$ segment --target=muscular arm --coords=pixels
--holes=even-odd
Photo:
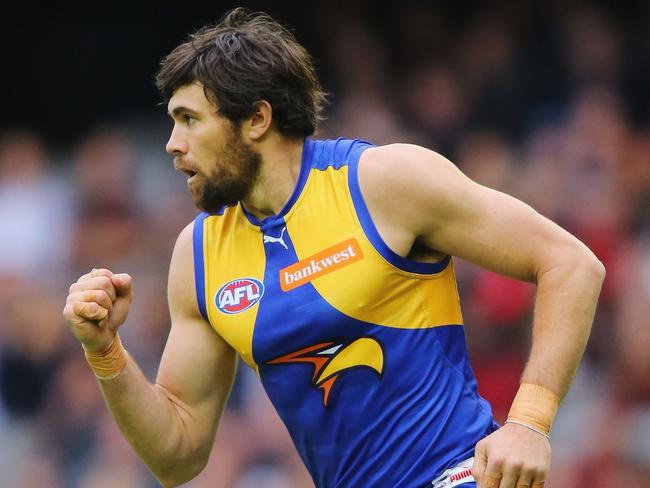
[[[359,180],[365,200],[382,237],[398,253],[406,256],[415,243],[434,251],[456,256],[503,275],[535,283],[536,289],[532,347],[521,381],[541,386],[561,398],[566,394],[586,346],[604,276],[604,267],[587,247],[573,236],[517,199],[473,182],[448,161],[439,155],[420,147],[408,145],[393,145],[365,150],[359,165]],[[520,424],[508,424],[477,444],[474,474],[482,487],[542,486],[550,464],[550,446],[545,438]]]
[[[172,325],[155,384],[150,384],[131,357],[124,370],[116,379],[99,382],[108,407],[126,438],[164,486],[174,486],[195,477],[206,464],[212,447],[217,425],[232,385],[236,364],[236,354],[200,316],[195,295],[190,225],[180,235],[173,254],[170,268],[168,294]]]
[[[544,386],[562,396],[566,393],[587,341],[604,273],[603,266],[586,246],[573,236],[519,200],[471,181],[451,163],[436,153],[412,145],[392,145],[366,151],[362,157],[359,175],[363,193],[375,220],[386,230],[381,235],[406,249],[416,241],[434,250],[459,257],[500,274],[536,284],[536,300],[532,349],[523,380]],[[387,206],[385,194],[393,194],[400,205]]]

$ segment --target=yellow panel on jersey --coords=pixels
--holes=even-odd
[[[337,168],[332,166],[322,169],[312,169],[300,199],[285,218],[288,232],[292,239],[298,258],[306,264],[301,268],[309,273],[310,268],[304,266],[311,264],[313,272],[306,276],[296,275],[296,265],[292,266],[293,274],[283,278],[291,282],[288,286],[310,282],[327,302],[343,313],[359,320],[379,325],[402,328],[422,328],[463,323],[452,262],[438,273],[424,274],[405,271],[388,262],[377,250],[366,235],[359,220],[348,186],[348,165]],[[329,248],[332,257],[339,257],[335,273],[324,272],[328,262],[323,260]],[[345,250],[351,245],[348,252],[353,253],[356,245],[363,259],[355,254],[349,260],[340,255],[336,256],[337,251]]]
[[[250,367],[256,369],[252,351],[252,338],[260,300],[264,292],[264,275],[266,260],[263,246],[258,229],[250,225],[242,214],[240,205],[232,207],[226,207],[222,215],[205,216],[203,220],[203,252],[205,287],[205,295],[207,318],[212,326],[241,356]]]

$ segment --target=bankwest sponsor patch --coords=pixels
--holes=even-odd
[[[330,247],[316,254],[301,260],[281,270],[280,271],[280,279],[281,289],[286,292],[303,285],[321,276],[325,275],[362,259],[363,255],[360,247],[356,239],[352,238]]]

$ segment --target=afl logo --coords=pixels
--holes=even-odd
[[[223,285],[217,292],[215,296],[215,304],[219,311],[225,314],[234,314],[242,312],[250,308],[260,301],[264,292],[264,286],[262,282],[253,278],[241,278],[229,282]]]

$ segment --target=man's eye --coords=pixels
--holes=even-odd
[[[197,120],[191,116],[187,115],[184,115],[183,117],[185,124],[190,125],[191,125]]]

